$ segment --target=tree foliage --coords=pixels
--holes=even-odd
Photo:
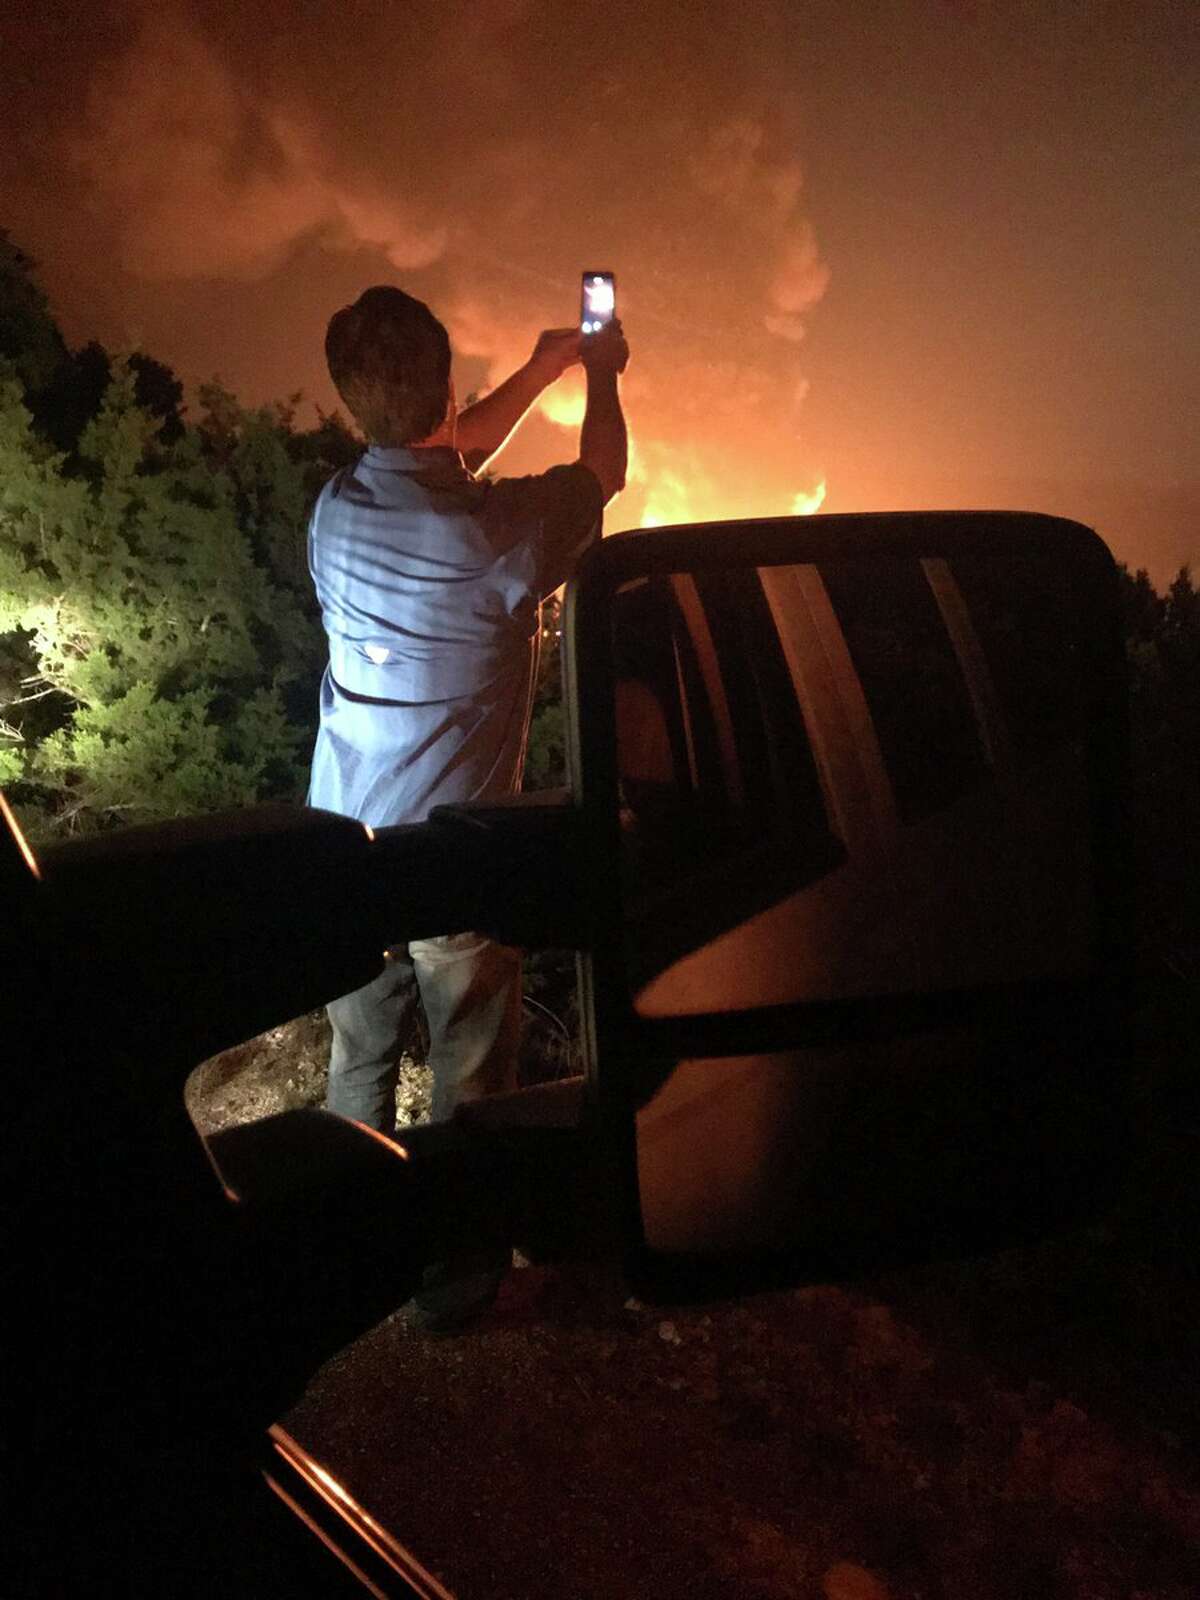
[[[30,393],[40,392],[48,385],[67,356],[67,348],[34,274],[34,263],[11,240],[6,230],[0,228],[0,360],[11,363],[23,388]]]
[[[0,469],[0,776],[35,837],[303,795],[324,645],[305,571],[304,530],[315,485],[359,448],[335,416],[308,433],[294,427],[294,404],[248,411],[216,383],[201,390],[199,421],[185,424],[181,387],[171,370],[141,354],[115,361],[97,344],[67,352],[30,277],[30,263],[3,240],[0,258]]]
[[[1133,574],[1122,568],[1122,588],[1129,677],[1135,832],[1142,945],[1190,971],[1200,969],[1200,837],[1195,822],[1200,813],[1200,594],[1186,565],[1160,595],[1143,569]]]
[[[556,595],[542,606],[539,663],[524,769],[524,789],[534,791],[565,787],[568,782],[561,666],[560,639],[561,605]]]
[[[28,396],[36,427],[60,450],[71,459],[89,422],[98,414],[114,375],[112,359],[105,348],[94,341],[76,351],[68,352],[45,385]],[[175,443],[184,433],[183,386],[171,369],[141,352],[133,352],[126,360],[133,377],[135,401],[158,421],[158,437],[163,444]]]
[[[127,363],[115,376],[78,444],[79,475],[64,473],[64,457],[38,436],[18,388],[11,379],[0,387],[0,631],[7,635],[6,740],[3,775],[36,814],[37,829],[94,827],[116,819],[150,820],[300,793],[311,728],[295,714],[301,685],[310,702],[322,652],[319,627],[299,596],[291,551],[303,532],[303,478],[282,447],[262,444],[263,422],[251,416],[234,433],[226,467],[207,459],[203,430],[186,433],[165,449],[160,419],[136,403],[136,373]]]

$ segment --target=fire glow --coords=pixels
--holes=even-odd
[[[751,455],[741,458],[733,451],[723,453],[719,462],[711,463],[699,448],[654,441],[641,447],[635,438],[631,443],[629,481],[630,504],[615,504],[613,527],[657,527],[698,522],[731,521],[754,517],[815,514],[824,502],[827,485],[820,477],[808,489],[782,488],[776,476],[760,468]]]
[[[783,515],[783,507],[777,504],[769,506],[748,501],[746,496],[720,490],[710,481],[683,478],[677,473],[665,468],[648,483],[645,504],[639,520],[639,527],[650,528],[683,523],[736,520],[752,516]],[[828,486],[821,478],[810,490],[802,490],[793,495],[785,514],[803,516],[814,515],[824,502]]]
[[[828,487],[824,476],[814,475],[807,487],[787,486],[778,467],[766,470],[751,448],[744,455],[731,445],[721,450],[677,443],[645,427],[635,391],[631,420],[630,459],[627,490],[613,505],[607,523],[612,530],[783,515],[812,515],[822,508]],[[587,396],[581,373],[570,372],[537,400],[538,413],[555,427],[573,431],[582,425]]]

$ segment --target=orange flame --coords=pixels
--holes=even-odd
[[[538,409],[548,421],[563,428],[578,429],[582,424],[586,406],[586,392],[582,378],[578,373],[570,372],[541,394],[537,402]]]
[[[814,515],[821,507],[826,497],[827,489],[826,479],[821,478],[810,491],[801,491],[797,493],[792,502],[792,515]]]
[[[631,519],[622,525],[646,528],[690,523],[788,515],[812,515],[822,506],[828,489],[824,479],[791,494],[750,471],[718,475],[697,449],[679,449],[654,440],[643,447],[632,447],[628,478],[631,489],[644,491],[639,516],[637,499],[631,495],[628,510],[618,501],[616,511]]]

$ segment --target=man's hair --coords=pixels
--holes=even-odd
[[[449,397],[450,347],[447,331],[424,303],[393,287],[377,286],[365,290],[354,304],[342,308],[330,319],[324,344],[330,375],[347,409],[370,441],[384,445],[402,445],[422,440],[435,430],[445,417]]]

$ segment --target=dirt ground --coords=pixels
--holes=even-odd
[[[452,1340],[419,1335],[401,1310],[320,1371],[285,1424],[462,1600],[610,1600],[614,1595],[706,1600],[1193,1600],[1200,1590],[1200,1376],[1194,1352],[1200,1293],[1196,1251],[1200,1124],[1194,1074],[1195,999],[1148,1033],[1139,1083],[1137,1160],[1123,1204],[1087,1230],[978,1262],[929,1265],[843,1286],[822,1284],[705,1308],[647,1307],[601,1269],[515,1267],[488,1322]],[[274,1109],[271,1094],[312,1099],[319,1086],[323,1039],[316,1020],[247,1048],[240,1065],[213,1063],[192,1082],[192,1114],[209,1126]],[[413,1069],[405,1091],[419,1108],[420,1070]]]

